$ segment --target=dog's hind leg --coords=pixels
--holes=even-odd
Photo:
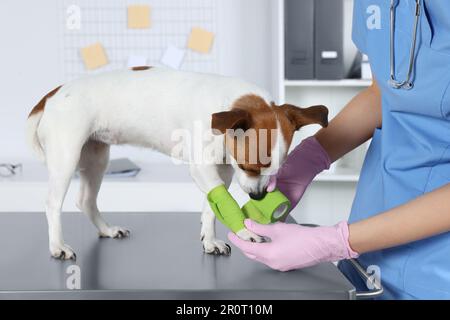
[[[89,140],[82,148],[79,164],[80,184],[80,191],[77,204],[78,208],[88,216],[90,220],[97,228],[101,237],[120,238],[128,236],[130,232],[120,227],[110,226],[103,218],[97,206],[97,198],[103,177],[109,161],[110,145],[92,140]]]
[[[46,206],[46,213],[48,225],[49,239],[49,248],[52,256],[63,260],[76,259],[76,256],[72,248],[64,242],[61,220],[61,211],[64,199],[66,194],[72,177],[76,169],[79,160],[82,143],[78,143],[67,135],[62,134],[57,136],[52,134],[45,144],[45,154],[49,175],[48,194]]]

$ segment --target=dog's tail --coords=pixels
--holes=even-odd
[[[41,111],[30,115],[27,120],[26,136],[27,140],[28,143],[31,148],[36,154],[41,161],[45,161],[45,155],[37,134],[37,130],[39,126],[39,124],[43,114],[43,111]]]
[[[47,100],[57,93],[61,87],[58,87],[46,95],[32,110],[28,117],[26,125],[26,135],[27,141],[32,150],[35,152],[41,161],[45,161],[45,153],[43,148],[41,144],[37,133],[41,119],[42,118]]]

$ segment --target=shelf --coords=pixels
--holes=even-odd
[[[105,177],[99,197],[99,205],[104,211],[115,212],[170,212],[174,211],[187,212],[201,212],[206,196],[201,192],[193,181],[189,173],[189,168],[185,165],[178,166],[170,163],[164,164],[151,164],[136,162],[142,169],[141,173],[135,178],[115,178]],[[45,166],[39,163],[24,163],[23,172],[11,178],[0,178],[0,193],[2,197],[0,204],[0,212],[13,212],[17,211],[30,212],[37,212],[42,210],[47,194],[47,172]],[[357,172],[347,169],[338,168],[334,171],[323,173],[317,176],[314,181],[318,183],[334,182],[339,183],[356,183],[359,179]],[[78,211],[75,204],[78,197],[79,179],[74,178],[69,189],[64,206],[64,211]],[[237,183],[232,182],[230,189],[237,202],[243,205],[248,199],[248,195],[244,193]],[[25,195],[28,201],[22,200]]]
[[[121,178],[105,177],[102,184],[98,200],[99,206],[103,211],[112,212],[201,212],[206,198],[194,182],[191,176],[187,165],[176,165],[172,163],[147,163],[135,161],[142,169],[138,176]],[[48,185],[47,169],[44,164],[36,162],[25,162],[21,173],[9,178],[0,178],[0,193],[2,197],[0,204],[0,212],[39,212],[44,208]],[[77,212],[78,210],[75,205],[78,195],[80,180],[74,177],[70,185],[64,204],[63,210],[67,212]],[[230,190],[237,202],[243,205],[248,199],[248,195],[244,193],[236,183],[232,183]],[[22,201],[25,195],[27,201]]]
[[[318,175],[314,180],[314,181],[319,182],[358,182],[359,178],[359,173],[354,171],[354,170],[342,168],[338,168],[333,172],[325,172]]]
[[[358,182],[359,178],[359,175],[355,174],[320,174],[313,180],[316,182]]]
[[[195,185],[189,173],[189,167],[186,165],[175,165],[171,163],[151,164],[136,162],[142,169],[139,175],[135,177],[114,178],[106,176],[103,182],[110,185],[137,185],[141,184],[147,186],[155,186],[170,185],[177,186],[181,185],[190,187]],[[0,185],[7,183],[8,185],[31,184],[42,184],[46,185],[48,180],[46,168],[44,164],[36,162],[26,163],[23,164],[23,172],[10,178],[0,178]],[[334,171],[329,171],[319,174],[314,181],[324,181],[347,182],[358,181],[360,175],[353,169],[337,167]],[[74,181],[77,182],[78,178],[74,177]]]
[[[345,79],[341,80],[285,80],[284,84],[287,87],[362,87],[360,88],[368,87],[372,84],[372,80],[350,79]]]

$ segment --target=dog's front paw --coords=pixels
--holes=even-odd
[[[57,259],[64,260],[76,260],[76,255],[72,248],[65,244],[61,244],[63,245],[50,245],[50,252],[52,256],[53,257]]]
[[[207,240],[204,238],[202,238],[202,241],[204,252],[208,254],[221,255],[225,255],[229,256],[231,253],[231,247],[223,241],[217,239]]]
[[[99,232],[99,237],[104,238],[110,238],[119,239],[129,237],[130,233],[130,231],[120,227],[114,226],[113,226]]]
[[[259,243],[265,242],[265,239],[262,237],[257,235],[251,231],[247,229],[244,228],[236,233],[237,236],[243,240],[248,241]]]

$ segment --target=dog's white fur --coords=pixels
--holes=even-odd
[[[195,121],[201,121],[205,129],[211,127],[211,114],[228,110],[237,99],[248,94],[260,95],[270,106],[271,98],[267,93],[256,86],[238,79],[212,75],[175,71],[159,68],[152,68],[145,71],[124,70],[102,74],[74,81],[61,87],[54,96],[47,99],[44,111],[32,115],[28,121],[27,135],[30,144],[40,157],[46,161],[49,173],[49,187],[46,208],[49,231],[49,245],[52,256],[67,259],[75,258],[75,253],[64,241],[60,217],[62,204],[72,176],[78,167],[80,171],[81,186],[78,206],[91,220],[103,237],[122,237],[129,233],[124,228],[110,226],[101,216],[96,203],[97,196],[109,157],[109,144],[128,144],[155,149],[169,156],[176,142],[171,139],[172,132],[177,129],[192,130]],[[232,160],[232,165],[200,164],[191,163],[191,174],[198,187],[206,194],[221,183],[229,186],[234,173],[245,192],[263,191],[268,182],[268,174],[257,178],[248,177]],[[223,241],[216,239],[214,227],[215,217],[206,201],[201,218],[202,224],[201,235],[205,251],[209,253],[229,253],[229,248]],[[276,161],[267,170],[273,173],[277,170],[287,146],[279,129],[278,137],[272,152]],[[245,229],[237,234],[243,239],[261,241],[260,237]],[[223,144],[223,139],[215,137],[215,143]]]

